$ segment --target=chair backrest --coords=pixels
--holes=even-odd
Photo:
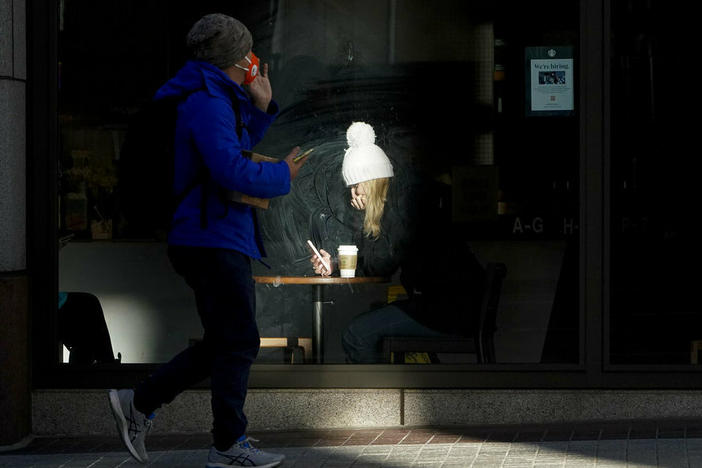
[[[490,363],[495,363],[494,341],[493,339],[496,329],[496,323],[497,313],[503,280],[506,275],[506,264],[497,262],[489,262],[486,266],[485,288],[480,311],[480,320],[476,346],[478,350],[478,356],[479,362]]]

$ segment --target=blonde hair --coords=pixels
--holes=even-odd
[[[366,201],[364,222],[363,231],[366,237],[377,238],[381,232],[380,224],[384,209],[389,185],[389,178],[378,178],[362,182],[358,184],[363,186],[364,191],[366,195]]]

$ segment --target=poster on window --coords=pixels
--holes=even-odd
[[[565,116],[574,114],[574,64],[572,47],[527,47],[525,55],[526,61],[526,116]]]

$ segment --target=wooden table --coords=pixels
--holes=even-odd
[[[271,284],[275,286],[288,284],[293,285],[312,285],[314,289],[313,314],[313,350],[314,362],[319,363],[324,363],[323,342],[323,287],[326,285],[350,285],[380,283],[386,283],[391,280],[387,277],[363,277],[343,278],[335,276],[318,276],[254,276],[255,283],[264,284]]]

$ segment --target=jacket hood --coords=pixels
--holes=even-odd
[[[234,82],[221,70],[215,66],[206,62],[190,60],[179,71],[156,92],[153,100],[160,100],[166,98],[172,98],[185,97],[197,91],[205,90],[213,96],[222,97],[232,99],[246,96],[243,90],[238,84]]]

